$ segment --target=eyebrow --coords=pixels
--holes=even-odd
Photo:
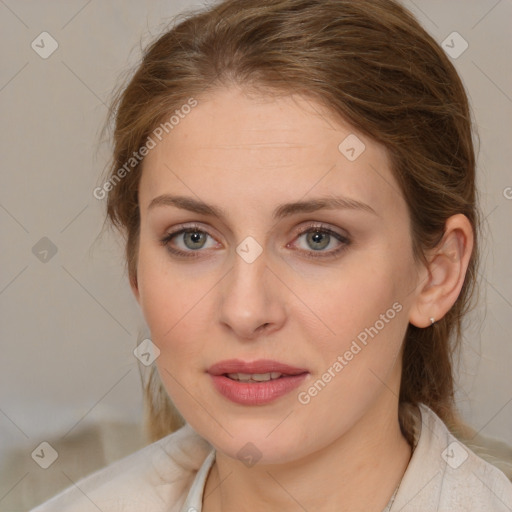
[[[357,210],[370,213],[378,216],[375,210],[367,204],[347,197],[330,196],[321,197],[305,201],[300,201],[282,204],[277,207],[273,213],[273,219],[278,220],[300,213],[309,213],[324,209],[344,209]],[[223,209],[196,199],[191,197],[166,194],[155,197],[148,206],[148,211],[157,207],[172,206],[199,214],[216,217],[223,220],[227,219],[227,213]]]

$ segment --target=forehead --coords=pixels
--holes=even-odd
[[[376,210],[404,206],[402,196],[391,172],[387,152],[383,146],[363,135],[348,124],[337,118],[317,102],[303,97],[248,93],[240,88],[218,89],[203,98],[197,98],[198,104],[171,129],[145,158],[139,196],[142,210],[159,193],[195,193],[211,202],[228,200],[236,188],[238,196],[246,194],[248,200],[297,200],[307,195],[342,194],[371,204]]]

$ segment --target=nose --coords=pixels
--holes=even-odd
[[[284,324],[286,320],[286,289],[267,266],[268,262],[264,251],[253,263],[248,263],[238,255],[235,256],[234,266],[223,281],[223,286],[220,293],[219,308],[219,319],[223,326],[231,331],[238,339],[253,340],[279,330]]]

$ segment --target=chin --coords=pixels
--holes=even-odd
[[[300,453],[305,447],[303,436],[296,432],[280,427],[276,427],[280,421],[270,420],[261,421],[244,419],[240,421],[232,421],[226,422],[228,432],[233,436],[231,437],[220,425],[212,432],[211,423],[205,424],[201,422],[201,427],[195,430],[206,439],[215,447],[217,451],[231,458],[245,463],[249,467],[254,464],[282,464],[290,462],[305,454]]]

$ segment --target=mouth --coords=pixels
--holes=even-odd
[[[212,375],[225,375],[235,380],[247,381],[251,379],[256,382],[278,379],[284,376],[292,376],[304,373],[308,373],[307,369],[293,366],[273,360],[257,360],[252,362],[248,362],[237,359],[231,359],[218,362],[210,367],[207,371]]]
[[[243,405],[265,405],[287,394],[300,385],[309,373],[306,369],[296,367],[275,361],[263,360],[248,362],[237,360],[230,360],[217,363],[208,369],[215,388],[222,396],[235,403]]]
[[[226,377],[232,380],[248,383],[256,383],[265,382],[278,379],[289,376],[289,375],[278,372],[271,372],[267,373],[250,374],[246,373],[230,373],[222,374]]]

